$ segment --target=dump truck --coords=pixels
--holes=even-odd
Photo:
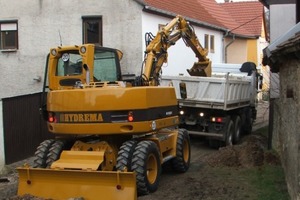
[[[209,77],[196,77],[180,75],[176,76],[162,76],[161,85],[164,86],[170,85],[174,86],[179,104],[179,112],[180,128],[186,129],[190,135],[195,135],[202,136],[208,140],[210,146],[217,148],[221,146],[231,145],[238,143],[242,135],[251,133],[253,123],[256,119],[257,95],[262,83],[262,75],[257,71],[256,66],[253,62],[246,62],[242,64],[213,64],[211,69],[213,74]]]
[[[123,54],[120,50],[89,44],[62,46],[51,48],[47,58],[43,94],[45,103],[41,107],[41,112],[46,119],[49,132],[54,134],[54,139],[43,140],[37,148],[33,166],[23,166],[18,168],[19,178],[18,195],[31,194],[35,196],[54,199],[65,199],[78,197],[88,200],[97,200],[101,199],[110,200],[134,200],[139,195],[144,195],[157,191],[163,164],[168,162],[176,172],[183,173],[189,169],[191,155],[189,135],[187,131],[178,127],[179,123],[178,103],[174,87],[168,86],[159,86],[161,67],[167,60],[167,50],[181,38],[194,51],[198,59],[189,71],[192,75],[206,76],[210,74],[210,60],[206,58],[207,52],[200,44],[191,25],[181,16],[177,16],[153,37],[146,41],[145,58],[142,67],[141,74],[130,76],[122,73],[120,62]]]

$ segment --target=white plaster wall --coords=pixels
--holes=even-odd
[[[162,71],[164,75],[177,75],[181,73],[188,76],[186,69],[190,69],[197,60],[194,53],[192,49],[188,47],[184,44],[183,40],[179,40],[175,45],[169,48],[168,53],[168,64],[163,66]],[[217,31],[212,30],[198,27],[194,26],[195,31],[198,38],[202,46],[204,46],[204,34],[215,35],[215,53],[208,53],[208,57],[212,62],[221,63],[222,61],[222,33]],[[142,28],[143,35],[147,32],[152,32],[155,36],[157,32],[159,24],[165,24],[169,23],[172,19],[163,17],[159,17],[159,16],[147,13],[143,13],[142,17],[143,21]],[[145,46],[144,35],[142,43],[145,51]]]
[[[4,137],[3,128],[3,117],[2,106],[2,102],[0,99],[0,175],[3,170],[4,170],[5,162],[4,145],[4,140],[3,135]]]
[[[296,9],[295,4],[280,4],[276,5],[276,4],[270,6],[270,43],[274,42],[275,40],[286,32],[296,24]],[[277,73],[271,73],[270,76],[270,97],[273,98],[279,98],[280,90],[280,83],[279,74]]]
[[[296,9],[295,4],[280,4],[276,5],[270,5],[270,37],[271,43],[273,42],[279,37],[291,28],[296,24]]]
[[[101,15],[103,19],[103,45],[106,46],[121,49],[124,54],[124,58],[121,63],[124,67],[123,68],[124,73],[129,72],[136,72],[140,66],[139,62],[142,54],[141,37],[141,19],[142,7],[134,1],[130,0],[91,0],[87,1],[73,0],[65,0],[61,1],[53,0],[27,0],[17,1],[2,0],[0,3],[0,20],[18,20],[18,26],[19,48],[16,52],[0,52],[0,66],[1,70],[0,89],[0,99],[2,98],[38,92],[42,90],[42,81],[38,82],[33,80],[39,76],[43,78],[44,68],[47,53],[51,47],[60,45],[60,34],[63,45],[73,45],[82,43],[82,16],[86,16]]]

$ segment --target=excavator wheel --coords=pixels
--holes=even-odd
[[[65,141],[60,140],[56,140],[52,145],[50,149],[49,148],[49,152],[46,163],[47,164],[47,168],[50,168],[51,164],[55,161],[59,159],[60,157],[61,152],[64,150],[65,142]]]
[[[132,166],[132,170],[136,172],[137,185],[137,189],[138,195],[145,195],[149,193],[153,192],[157,190],[160,178],[161,170],[161,166],[158,147],[157,146],[154,142],[150,141],[142,141],[138,143],[136,148],[133,154]]]
[[[49,154],[49,150],[54,141],[53,139],[48,139],[50,140],[46,140],[41,143],[40,144],[37,148],[36,153],[35,151],[35,156],[33,166],[35,168],[44,168],[48,165],[46,163],[48,152]]]
[[[172,168],[177,172],[181,172],[180,173],[186,172],[189,168],[190,164],[191,151],[190,146],[190,139],[188,133],[185,129],[179,129],[177,138],[176,153],[176,157],[171,160],[172,164]]]
[[[116,168],[117,170],[124,171],[124,169],[127,169],[127,171],[132,171],[132,159],[134,150],[137,145],[137,141],[133,140],[129,140],[129,141],[124,142],[120,148],[119,152],[118,153]]]

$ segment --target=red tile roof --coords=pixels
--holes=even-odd
[[[247,2],[236,2],[224,3],[220,4],[224,9],[225,10],[229,13],[233,20],[235,20],[239,26],[237,27],[227,27],[231,30],[239,33],[243,35],[256,36],[261,36],[263,17],[263,4],[258,1],[249,1]]]
[[[216,3],[215,0],[144,0],[144,5],[148,6],[150,10],[151,9],[157,9],[159,13],[159,11],[164,11],[176,15],[178,14],[183,16],[194,20],[200,23],[217,28],[223,30],[229,30],[233,33],[238,35],[251,37],[255,36],[259,36],[261,33],[262,21],[263,9],[263,5],[258,1],[253,2],[223,3]]]

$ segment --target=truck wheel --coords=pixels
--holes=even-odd
[[[246,110],[245,108],[245,121],[243,125],[243,133],[246,134],[251,134],[252,130],[253,120],[252,114],[252,110],[251,108],[247,108]]]
[[[153,192],[157,190],[161,172],[161,166],[158,147],[157,146],[154,142],[150,141],[142,141],[138,143],[136,148],[133,154],[132,166],[132,170],[136,172],[137,185],[137,189],[138,195],[145,195],[151,192]]]
[[[48,157],[46,162],[47,166],[47,168],[51,168],[50,167],[52,163],[60,158],[60,155],[64,148],[65,144],[65,142],[60,140],[58,140],[54,142],[49,150],[49,152]]]
[[[172,164],[172,168],[177,172],[178,172],[182,173],[187,171],[190,165],[190,156],[191,152],[190,145],[190,139],[187,131],[183,129],[179,129],[178,132],[176,148],[176,157],[171,160]]]
[[[127,171],[131,171],[132,169],[132,159],[134,150],[137,145],[137,141],[133,140],[129,140],[129,141],[124,142],[120,148],[120,149],[118,152],[117,162],[116,167],[117,170],[124,171],[124,169],[127,169]]]
[[[48,139],[50,140],[46,140],[41,143],[40,144],[37,148],[36,153],[35,151],[35,156],[33,166],[35,168],[46,168],[47,164],[46,163],[48,153],[51,146],[54,141],[53,139]]]
[[[242,122],[240,116],[235,116],[234,123],[234,132],[233,139],[233,143],[236,144],[238,143],[241,137],[241,132]]]
[[[233,143],[234,127],[233,121],[231,119],[227,127],[226,134],[226,138],[225,145],[227,146],[231,146]]]

